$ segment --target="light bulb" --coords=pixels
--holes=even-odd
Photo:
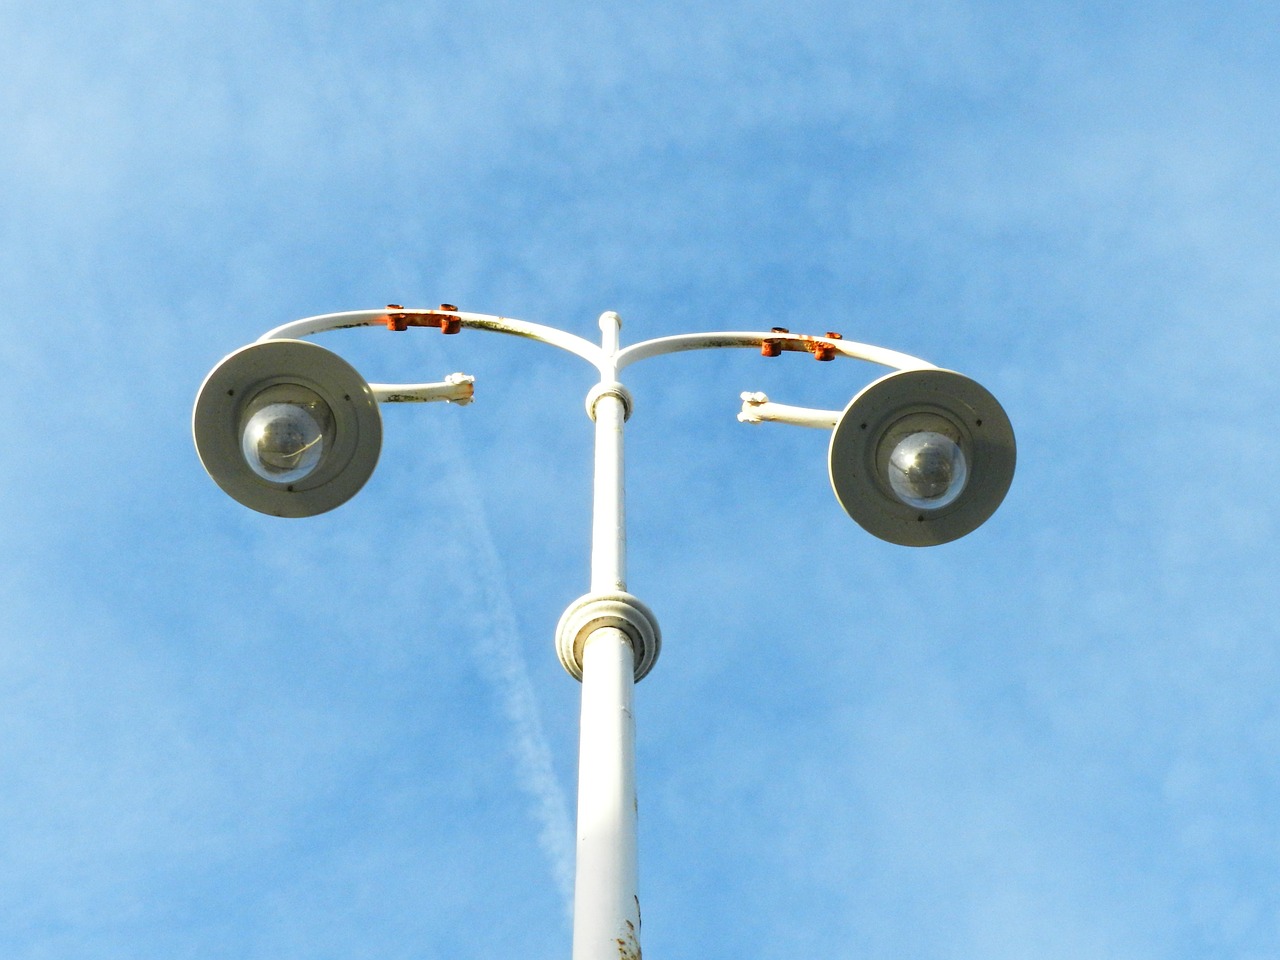
[[[888,466],[888,481],[893,492],[904,504],[921,509],[938,509],[952,503],[964,489],[967,479],[967,462],[962,448],[951,438],[934,431],[925,430],[907,434],[896,443],[889,457]]]
[[[318,467],[327,451],[332,414],[327,405],[319,396],[304,388],[292,386],[286,396],[265,396],[251,406],[252,413],[245,421],[242,433],[242,453],[248,465],[258,476],[275,483],[292,483],[307,477]],[[274,388],[266,393],[284,392]]]

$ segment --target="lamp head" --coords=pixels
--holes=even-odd
[[[270,340],[241,348],[220,362],[201,385],[193,414],[193,431],[198,454],[207,472],[225,492],[244,505],[267,514],[286,517],[304,517],[326,512],[346,502],[364,485],[377,463],[381,442],[381,418],[372,390],[353,367],[335,354],[310,342],[294,340]]]
[[[962,537],[982,524],[1001,503],[1011,483],[1016,459],[1015,440],[1009,419],[995,398],[977,382],[950,370],[928,369],[895,372],[875,381],[862,390],[845,409],[832,434],[829,455],[830,477],[837,499],[852,518],[876,537],[901,545],[918,546],[941,544]]]

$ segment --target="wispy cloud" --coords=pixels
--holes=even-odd
[[[460,528],[469,531],[467,549],[474,563],[469,581],[476,590],[472,600],[479,614],[476,619],[481,625],[473,650],[482,663],[482,675],[493,683],[511,727],[511,746],[520,786],[532,802],[532,814],[539,827],[538,841],[564,902],[566,917],[571,916],[573,891],[574,833],[566,794],[554,770],[551,751],[520,639],[505,570],[497,552],[469,459],[450,417],[442,417],[434,427],[440,442],[437,449],[452,487],[451,501]]]

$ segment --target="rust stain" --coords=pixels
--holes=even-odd
[[[844,339],[838,332],[829,331],[821,337],[801,334],[793,334],[785,328],[774,327],[771,332],[785,336],[763,338],[761,344],[761,354],[766,357],[778,357],[783,351],[808,352],[818,361],[829,361],[835,359],[837,352],[835,346],[827,341]]]
[[[828,343],[819,341],[815,341],[811,344],[810,351],[817,360],[822,361],[830,361],[834,359],[836,352],[834,347]]]
[[[637,934],[637,925],[640,921],[638,895],[635,899],[637,911],[637,923],[633,924],[630,920],[623,919],[627,929],[626,936],[615,940],[619,953],[619,960],[642,960],[641,949]]]
[[[402,332],[411,327],[432,327],[439,328],[443,334],[455,334],[461,331],[461,319],[455,315],[459,308],[450,304],[442,304],[438,310],[405,310],[400,304],[388,304],[387,308],[389,312],[381,318],[389,330]]]

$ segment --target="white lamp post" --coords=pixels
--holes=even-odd
[[[402,331],[412,326],[490,331],[536,340],[570,352],[594,364],[601,377],[585,399],[596,433],[590,591],[567,608],[556,629],[557,652],[565,670],[582,682],[573,960],[640,960],[640,913],[637,875],[633,689],[655,663],[662,645],[658,623],[646,605],[627,592],[623,433],[634,402],[619,377],[630,364],[675,352],[716,348],[756,348],[769,358],[786,351],[808,352],[821,361],[847,356],[889,367],[895,371],[869,384],[841,413],[775,404],[761,393],[744,393],[739,419],[751,423],[773,421],[832,430],[828,469],[837,499],[853,519],[879,538],[910,546],[942,543],[965,535],[986,520],[1002,501],[1014,474],[1015,446],[1011,423],[994,397],[972,380],[904,354],[842,339],[839,335],[805,336],[782,330],[688,334],[621,347],[617,313],[602,314],[600,345],[552,327],[443,307],[407,310],[393,304],[389,308],[323,315],[285,324],[225,358],[207,377],[197,397],[192,425],[200,460],[217,483],[236,500],[260,512],[287,517],[311,516],[339,506],[360,490],[376,465],[381,442],[380,402],[472,401],[473,379],[457,373],[442,382],[404,385],[367,384],[348,363],[319,346],[296,338],[342,328],[383,326]]]

